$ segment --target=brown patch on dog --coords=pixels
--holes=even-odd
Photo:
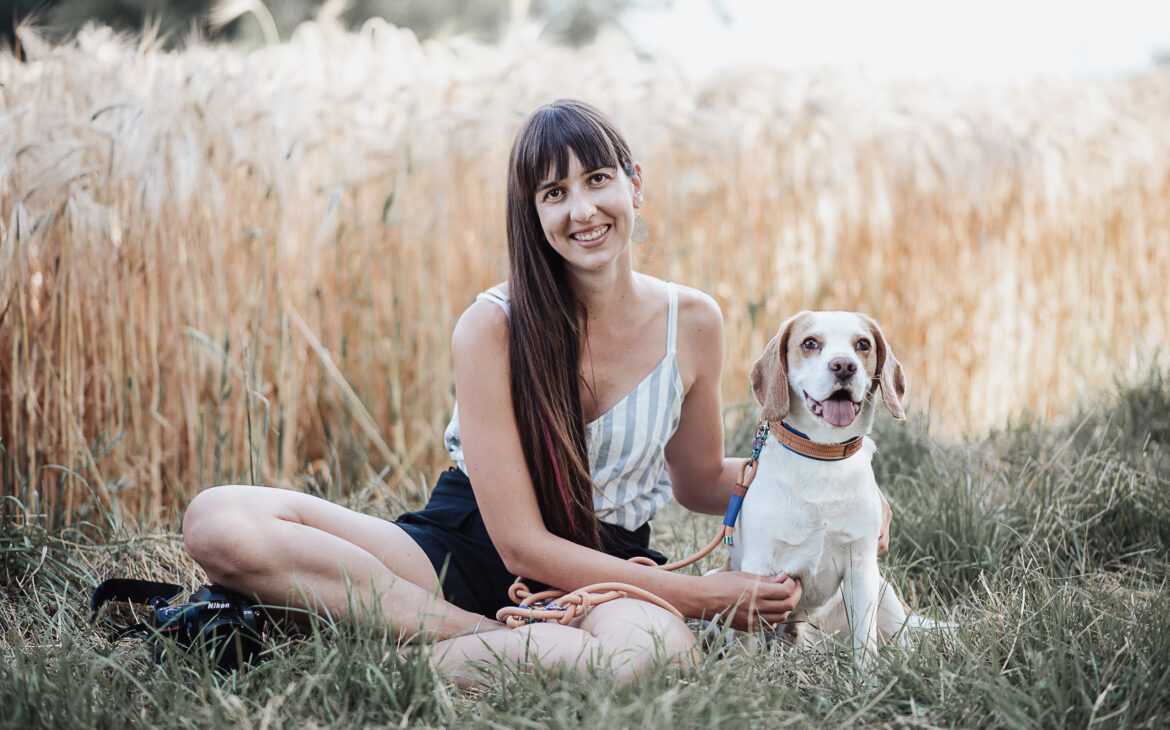
[[[753,366],[750,373],[750,383],[756,399],[763,408],[763,419],[777,422],[787,416],[790,407],[787,375],[789,358],[801,355],[799,345],[808,329],[807,320],[809,312],[803,311],[791,317],[782,324],[776,336],[771,339]],[[793,352],[794,342],[797,353]],[[800,336],[793,337],[798,331]]]
[[[906,392],[906,381],[902,366],[892,352],[879,326],[875,320],[865,315],[860,315],[873,333],[875,358],[874,367],[882,393],[883,402],[893,418],[900,420],[905,419],[905,413],[901,404]]]
[[[877,375],[877,356],[876,358],[877,346],[871,333],[871,336],[858,335],[854,337],[851,344],[854,353],[863,363],[866,373],[871,379]],[[858,344],[863,340],[870,342],[870,347],[868,351],[861,351],[857,349]]]

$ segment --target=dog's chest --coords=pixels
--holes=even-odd
[[[870,466],[872,453],[867,449],[844,461],[820,462],[793,454],[774,444],[772,450],[761,455],[758,470],[745,498],[737,526],[732,554],[732,568],[767,575],[783,572],[801,579],[803,591],[802,609],[820,606],[838,590],[849,561],[857,555],[861,559],[875,559],[881,516],[880,500]]]

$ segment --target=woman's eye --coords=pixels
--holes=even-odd
[[[610,178],[607,174],[598,172],[600,173],[594,173],[590,178],[590,182],[595,185],[603,184]]]
[[[855,345],[855,349],[859,352],[869,352],[871,349],[871,344],[869,340],[865,339],[860,339]]]
[[[816,339],[810,337],[803,341],[801,345],[802,349],[808,351],[814,350],[819,348],[819,344]]]
[[[559,188],[553,188],[546,191],[542,199],[546,201],[556,200],[560,198],[563,193]]]

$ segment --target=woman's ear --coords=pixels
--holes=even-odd
[[[635,209],[641,208],[643,204],[643,198],[642,187],[643,183],[642,176],[642,171],[639,164],[633,163],[634,173],[630,176],[633,192],[633,204]]]

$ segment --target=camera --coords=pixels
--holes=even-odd
[[[153,642],[156,661],[161,662],[170,648],[177,647],[187,651],[198,649],[206,651],[220,671],[228,672],[255,662],[263,650],[263,639],[268,623],[268,617],[243,596],[216,585],[203,585],[183,601],[183,588],[174,584],[134,579],[109,579],[98,585],[91,597],[90,606],[96,619],[105,603],[126,602],[145,605],[150,619],[132,624],[120,624],[108,615],[104,618],[112,631],[112,640],[132,636]]]

